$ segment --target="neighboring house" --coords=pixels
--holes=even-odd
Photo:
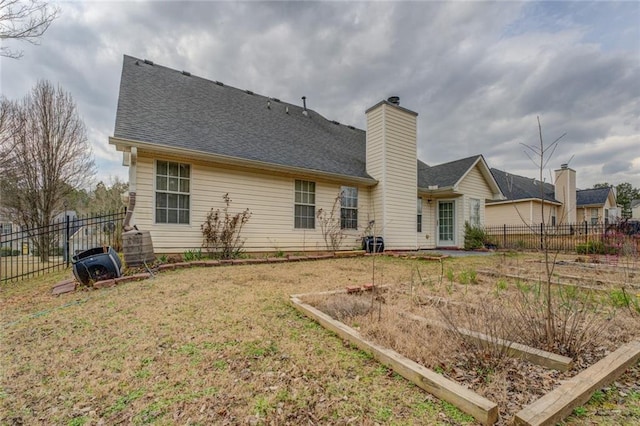
[[[593,224],[606,223],[615,221],[619,212],[616,206],[615,192],[613,187],[582,190],[576,189],[576,171],[563,164],[560,169],[554,171],[556,184],[542,183],[538,180],[512,174],[493,168],[492,172],[506,199],[488,201],[486,206],[487,214],[486,224],[490,226],[527,224],[525,225],[536,225],[542,222],[542,207],[544,202],[544,220],[548,225],[586,223]]]
[[[632,214],[631,218],[635,220],[640,220],[640,199],[634,199],[636,200],[632,200],[630,205]]]
[[[515,175],[493,168],[491,171],[506,199],[488,201],[486,207],[486,218],[485,222],[487,226],[518,225],[535,225],[542,222],[542,213],[546,223],[553,224],[558,223],[558,216],[562,203],[556,199],[555,188],[551,184],[534,179]],[[544,202],[544,210],[542,206]]]
[[[620,213],[619,209],[617,208],[615,191],[612,186],[607,188],[599,188],[582,190],[576,191],[577,223],[587,222],[591,224],[604,223],[612,223],[619,219]]]
[[[500,198],[502,194],[485,161],[480,155],[438,166],[431,167],[417,159],[417,113],[400,106],[397,96],[379,102],[366,111],[367,131],[328,120],[304,105],[298,106],[157,65],[149,61],[124,56],[114,136],[108,139],[124,156],[124,164],[129,166],[130,191],[137,193],[132,222],[140,229],[150,231],[156,252],[173,253],[202,246],[201,226],[209,210],[223,208],[223,194],[230,193],[232,213],[250,208],[252,215],[242,232],[247,251],[289,251],[322,250],[326,248],[316,214],[319,209],[330,210],[337,196],[342,196],[338,215],[345,236],[342,248],[360,247],[363,235],[383,236],[386,249],[409,249],[462,246],[465,220],[483,225],[486,199]]]

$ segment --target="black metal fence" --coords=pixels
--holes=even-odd
[[[515,225],[488,226],[484,229],[488,243],[498,248],[521,250],[539,250],[543,248],[544,239],[546,238],[548,249],[553,251],[574,252],[585,254],[637,254],[640,249],[640,234],[629,232],[625,227],[612,224],[582,222],[582,223],[551,225],[544,224],[530,225],[521,224]]]
[[[67,216],[42,227],[35,228],[19,227],[14,224],[10,227],[9,232],[0,232],[0,283],[16,281],[64,269],[70,266],[72,257],[76,254],[94,247],[105,246],[112,246],[117,252],[122,250],[122,227],[125,211],[94,215],[78,216]]]

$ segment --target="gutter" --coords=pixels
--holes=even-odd
[[[309,169],[298,167],[288,166],[254,160],[250,160],[224,155],[208,153],[201,151],[190,149],[169,147],[162,145],[134,140],[113,137],[109,137],[109,144],[116,146],[117,151],[128,152],[133,148],[143,149],[149,152],[155,152],[199,160],[204,160],[217,163],[258,170],[265,170],[273,172],[295,175],[301,175],[318,177],[341,182],[347,182],[356,183],[368,186],[373,186],[378,183],[377,179],[346,175]]]

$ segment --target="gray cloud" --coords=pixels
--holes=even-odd
[[[146,58],[167,66],[294,103],[306,94],[309,106],[330,119],[365,128],[364,110],[385,97],[399,94],[402,105],[419,113],[419,157],[431,165],[482,152],[491,166],[530,176],[537,174],[520,145],[538,143],[536,115],[541,118],[546,142],[566,132],[550,168],[570,160],[578,172],[578,185],[586,188],[599,181],[628,182],[640,188],[640,45],[637,26],[640,5],[632,2],[620,3],[412,2],[372,3],[310,2],[162,2],[106,2],[62,3],[63,14],[45,35],[40,46],[23,46],[26,54],[21,61],[2,60],[2,94],[12,98],[23,96],[39,78],[50,79],[72,93],[87,124],[101,173],[125,176],[118,154],[107,143],[107,137],[112,134],[123,53]]]

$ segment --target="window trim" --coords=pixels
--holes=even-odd
[[[193,209],[192,204],[193,172],[193,167],[191,163],[188,163],[174,160],[164,159],[155,159],[153,167],[153,224],[161,226],[191,226],[192,220],[192,213]],[[167,217],[167,221],[161,222],[158,221],[157,212],[157,199],[158,193],[184,195],[188,196],[188,205],[186,209],[177,208],[178,212],[186,210],[188,213],[188,222],[184,223],[179,221],[179,212],[178,215],[178,221],[174,223],[172,222],[168,222],[168,214]],[[177,164],[179,169],[181,165],[188,166],[189,170],[189,178],[181,178],[178,172],[178,189],[180,189],[180,179],[186,179],[189,183],[189,192],[170,191],[168,187],[164,190],[159,190],[157,186],[158,170],[158,162],[163,162],[167,163],[167,168],[170,163]],[[165,176],[169,177],[169,174],[161,176]],[[165,209],[168,211],[168,205]]]
[[[294,179],[293,192],[293,226],[294,230],[316,230],[316,202],[317,185],[315,181],[308,180],[304,179]],[[305,182],[313,184],[313,198],[314,202],[312,203],[296,202],[296,196],[298,193],[297,186],[297,182]],[[313,215],[309,217],[310,216],[305,216],[304,219],[307,220],[311,218],[313,226],[311,227],[296,226],[296,216],[297,218],[296,209],[297,206],[313,207]],[[300,193],[303,194],[306,193],[301,189]],[[306,194],[311,194],[311,192],[307,190]],[[300,220],[304,217],[300,216]]]
[[[340,189],[340,230],[358,230],[358,220],[359,198],[359,194],[358,187],[354,187],[342,185]],[[350,206],[346,207],[345,208],[343,200],[345,199],[345,190],[355,190],[355,197],[348,197],[351,199],[355,199],[355,208]],[[352,222],[354,219],[348,218],[350,219],[343,218],[343,210],[355,212],[355,222],[355,226],[345,226],[345,221]]]
[[[482,222],[481,217],[481,200],[477,198],[469,198],[469,220],[468,218],[469,224],[473,227],[480,227]],[[474,211],[474,203],[476,203],[477,201],[477,223],[474,219],[475,215],[473,209]]]

